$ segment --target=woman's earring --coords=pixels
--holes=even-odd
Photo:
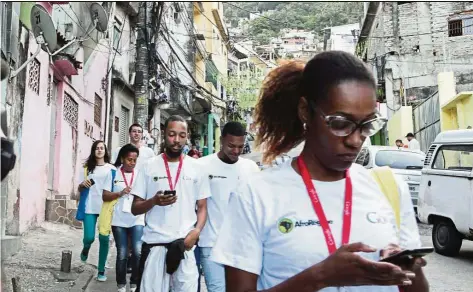
[[[307,131],[307,124],[305,123],[303,123],[303,127],[304,131]]]

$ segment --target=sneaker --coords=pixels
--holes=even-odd
[[[120,292],[126,292],[126,285],[123,285],[119,286],[117,291]]]
[[[97,281],[101,282],[105,282],[107,279],[106,274],[105,276],[105,272],[99,272],[97,276]]]
[[[130,292],[135,292],[137,289],[137,285],[135,284],[130,284]]]
[[[83,249],[80,255],[81,261],[84,263],[86,263],[88,258],[89,250],[90,249]]]

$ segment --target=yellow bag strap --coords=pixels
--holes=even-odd
[[[84,179],[87,180],[88,176],[88,168],[86,167],[84,167]]]
[[[398,188],[396,180],[393,171],[388,167],[380,167],[378,168],[374,168],[370,171],[373,177],[380,187],[383,193],[386,197],[390,203],[395,213],[396,223],[398,228],[400,228],[401,221],[400,214],[400,197]]]

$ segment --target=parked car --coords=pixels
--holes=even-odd
[[[419,186],[421,179],[422,168],[425,160],[425,153],[419,151],[389,146],[364,146],[361,150],[355,162],[363,166],[368,169],[386,166],[390,167],[395,175],[407,182],[411,196],[412,202],[414,206],[414,210],[417,212],[419,190]]]
[[[419,220],[424,223],[433,224],[432,239],[435,250],[439,254],[447,256],[455,256],[459,253],[463,240],[473,240],[473,130],[455,130],[440,133],[429,148],[424,165],[420,187],[419,204]]]

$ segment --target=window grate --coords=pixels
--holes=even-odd
[[[69,94],[65,93],[64,98],[63,118],[71,125],[71,127],[77,130],[78,126],[78,104]]]
[[[128,135],[128,126],[130,114],[130,110],[127,108],[123,106],[121,107],[120,120],[120,127],[119,131],[120,135],[120,146],[122,146],[126,144],[127,143]]]
[[[96,94],[95,94],[94,113],[94,122],[100,127],[101,127],[102,115],[102,98]]]
[[[34,92],[39,95],[40,83],[40,71],[41,65],[39,61],[35,58],[30,64],[28,81],[29,87]]]

